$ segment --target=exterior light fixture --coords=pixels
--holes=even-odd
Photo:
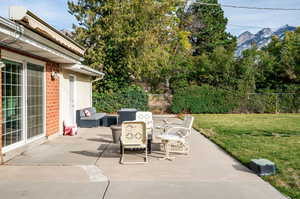
[[[2,62],[0,60],[0,69],[4,68],[6,65]]]
[[[54,71],[52,71],[51,74],[51,78],[52,80],[56,80],[60,77],[58,77],[58,73]]]

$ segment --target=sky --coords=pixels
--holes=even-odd
[[[238,35],[245,31],[249,31],[255,33],[264,27],[275,29],[287,24],[294,26],[300,26],[300,11],[279,11],[257,10],[252,10],[229,8],[223,8],[225,15],[228,19],[228,25],[227,30],[234,35]],[[76,19],[68,11],[67,4],[67,0],[0,0],[0,16],[8,17],[8,7],[14,5],[22,5],[53,26],[58,29],[65,29],[72,30],[72,24],[76,24]],[[219,3],[232,5],[243,6],[265,7],[284,8],[300,8],[300,0],[225,0],[219,0]]]

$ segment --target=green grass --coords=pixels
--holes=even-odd
[[[267,181],[277,188],[281,192],[293,199],[300,199],[300,114],[199,114],[195,115],[194,127],[199,130],[208,137],[223,148],[232,155],[246,165],[250,162],[250,159],[261,158],[265,158],[275,162],[277,169],[277,174],[272,176],[262,177]]]

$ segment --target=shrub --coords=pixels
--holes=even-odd
[[[135,108],[139,110],[144,110],[142,111],[148,110],[148,96],[146,92],[140,87],[136,86],[129,86],[129,87],[122,89],[112,93],[95,93],[93,94],[93,98],[94,106],[96,107],[97,111],[104,112],[112,113],[117,111],[122,108]]]
[[[300,93],[296,93],[294,94],[280,95],[279,98],[279,108],[280,112],[285,113],[299,113],[300,111]]]
[[[183,112],[196,114],[199,113],[225,113],[232,112],[237,106],[235,98],[236,98],[233,92],[218,88],[216,88],[209,86],[205,85],[200,87],[198,86],[193,86],[186,88],[177,90],[173,97],[171,108],[172,113],[181,113]]]
[[[172,91],[172,93],[174,93],[178,90],[180,90],[180,89],[189,87],[189,83],[187,79],[184,77],[179,77],[175,78],[172,78],[170,81],[170,87]]]
[[[248,100],[247,105],[248,112],[253,113],[275,113],[278,108],[276,102],[276,94],[271,94],[265,93],[267,94],[261,94],[257,93],[257,94],[250,95]]]

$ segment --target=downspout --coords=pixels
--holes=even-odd
[[[96,78],[96,79],[91,81],[92,83],[102,80],[104,77],[104,75],[100,76],[102,77]]]

